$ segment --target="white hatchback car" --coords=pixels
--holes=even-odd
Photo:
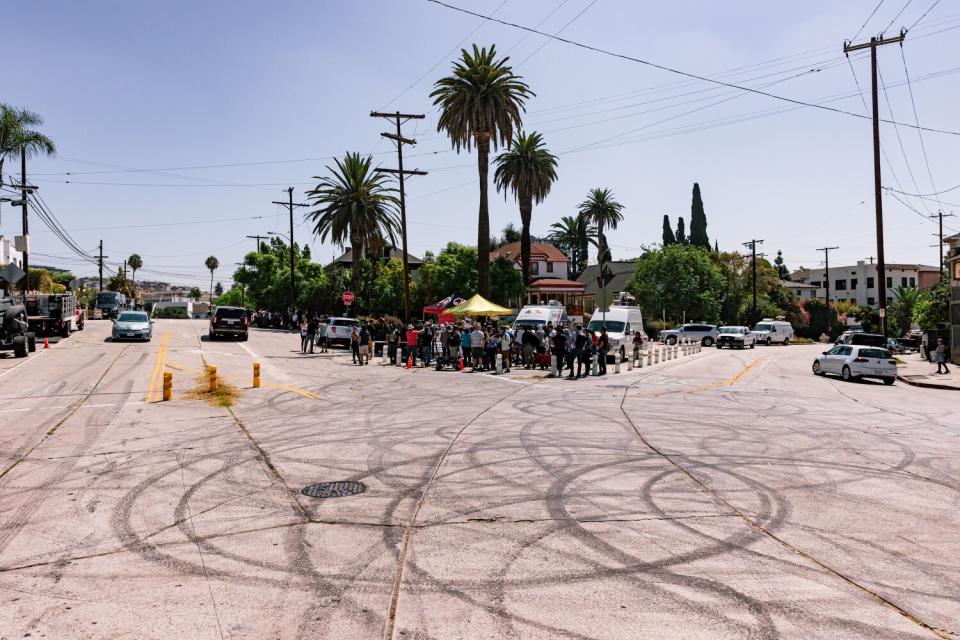
[[[824,375],[828,373],[841,375],[845,381],[851,381],[858,378],[878,378],[888,385],[892,385],[895,381],[897,373],[895,360],[887,349],[869,346],[851,345],[837,345],[817,357],[812,366],[813,374],[818,375]]]

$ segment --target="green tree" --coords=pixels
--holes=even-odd
[[[920,298],[919,292],[916,288],[899,286],[893,290],[894,297],[894,301],[890,306],[889,312],[894,325],[899,334],[903,335],[910,330],[916,306]]]
[[[516,268],[513,262],[503,257],[499,257],[492,263],[490,272],[491,282],[491,301],[504,306],[511,307],[522,302],[526,292],[522,274]]]
[[[520,230],[519,231],[511,221],[504,228],[502,232],[503,233],[502,238],[504,244],[521,241],[522,237]]]
[[[947,323],[949,318],[950,298],[949,273],[944,272],[938,284],[930,289],[922,291],[914,307],[912,321],[925,331],[936,327],[937,323]]]
[[[665,247],[671,245],[676,244],[677,240],[672,229],[669,217],[666,213],[663,217],[662,240],[662,246]]]
[[[426,263],[420,267],[416,284],[417,300],[424,305],[454,294],[467,298],[478,292],[478,256],[477,249],[451,242],[440,252],[432,262]]]
[[[223,295],[224,291],[222,284],[219,282],[217,282],[214,288],[214,294],[219,297],[219,296]]]
[[[56,151],[55,145],[51,138],[41,133],[34,128],[43,125],[43,119],[37,114],[28,110],[0,103],[0,187],[4,186],[2,181],[4,161],[8,158],[12,158],[23,154],[28,158],[39,154],[46,155],[53,155]]]
[[[675,236],[677,244],[689,244],[685,231],[685,223],[683,217],[678,217],[677,228]]]
[[[238,284],[228,294],[243,285],[246,305],[251,308],[281,310],[289,306],[289,246],[278,238],[272,238],[270,243],[262,243],[259,252],[250,252],[244,258],[243,265],[234,270],[233,281]],[[295,276],[298,283],[296,307],[311,312],[330,311],[336,309],[339,302],[337,296],[347,285],[334,289],[334,278],[320,265],[302,257],[302,253],[295,244],[294,255],[300,257],[295,262]],[[331,267],[331,271],[339,275],[344,271],[338,267]]]
[[[786,281],[790,281],[790,274],[789,270],[786,266],[782,256],[782,250],[777,250],[777,256],[774,261],[774,266],[780,279]]]
[[[342,248],[349,240],[352,258],[351,266],[352,290],[359,293],[361,281],[360,261],[365,247],[381,246],[386,237],[393,244],[399,231],[398,200],[393,194],[396,190],[387,186],[388,180],[387,175],[373,172],[371,155],[363,158],[358,153],[347,153],[343,160],[336,159],[336,168],[326,166],[331,175],[324,177],[314,176],[319,181],[316,187],[306,193],[316,208],[306,215],[314,224],[313,232],[324,243],[328,238]]]
[[[610,261],[612,257],[606,239],[604,229],[616,229],[619,222],[623,220],[623,205],[616,200],[612,191],[607,188],[594,188],[589,191],[587,197],[579,206],[579,213],[584,219],[587,224],[595,226],[598,251],[598,263],[602,265]]]
[[[211,255],[206,259],[204,264],[211,274],[210,287],[210,300],[213,301],[213,284],[214,274],[215,270],[219,267],[219,262],[216,257]]]
[[[240,307],[245,306],[245,298],[243,285],[237,285],[219,295],[215,301],[215,306],[229,306]]]
[[[701,196],[699,184],[695,182],[693,186],[690,227],[689,243],[709,250],[710,246],[707,231],[707,222]]]
[[[722,281],[722,285],[719,297],[721,304],[720,318],[723,323],[734,325],[740,324],[745,320],[741,315],[747,293],[748,280],[746,275],[749,262],[740,252],[711,252],[710,258],[717,268]]]
[[[452,74],[437,81],[430,96],[441,111],[436,130],[446,132],[455,150],[477,148],[480,195],[478,215],[478,284],[480,293],[488,297],[490,289],[489,268],[489,242],[490,234],[488,196],[489,151],[492,143],[494,149],[511,142],[515,131],[521,128],[521,114],[527,99],[535,95],[507,63],[508,58],[496,59],[495,46],[480,49],[474,44],[472,53],[463,48],[460,60],[454,62]]]
[[[521,260],[522,278],[525,284],[530,282],[531,241],[530,232],[533,205],[542,203],[549,192],[552,185],[557,179],[557,158],[548,151],[543,144],[542,135],[536,132],[521,133],[513,141],[509,149],[497,157],[494,179],[497,189],[504,192],[505,198],[508,191],[512,192],[518,203],[521,221]]]
[[[552,224],[548,239],[569,257],[569,273],[571,279],[575,279],[586,269],[590,237],[591,237],[589,224],[582,215],[563,216],[559,222]]]
[[[687,320],[700,320],[713,323],[719,320],[721,308],[720,296],[723,288],[723,280],[719,271],[706,252],[699,248],[681,245],[671,245],[657,250],[649,251],[638,259],[636,270],[628,285],[628,290],[634,294],[645,311],[654,316],[664,313],[670,319],[679,320],[685,316]]]
[[[29,280],[31,289],[44,293],[60,293],[65,290],[65,286],[56,282],[53,277],[47,269],[39,269],[29,268]]]
[[[190,289],[189,296],[190,298],[196,301],[200,300],[202,296],[202,293],[199,287],[193,287]]]

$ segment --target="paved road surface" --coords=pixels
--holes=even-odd
[[[960,638],[960,422],[953,392],[815,378],[808,370],[817,346],[705,352],[642,370],[575,382],[548,380],[526,371],[504,376],[350,365],[346,356],[301,356],[291,334],[259,330],[247,343],[206,341],[203,322],[157,321],[155,341],[147,345],[108,343],[109,324],[90,321],[87,330],[27,360],[0,359],[0,638],[472,638]],[[242,395],[231,410],[184,398],[205,363],[215,364]],[[369,486],[363,495],[322,500],[299,494],[302,486],[328,480],[357,480]],[[175,401],[156,403],[163,370],[175,374]],[[263,363],[263,388],[249,389],[252,360]]]

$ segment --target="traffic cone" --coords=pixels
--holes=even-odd
[[[464,361],[462,355],[460,355],[458,359],[458,370],[463,372],[464,368]]]
[[[44,340],[44,349],[48,349],[49,347],[49,341],[47,337],[45,337]]]
[[[413,362],[412,355],[408,355],[407,365],[406,369],[412,369],[413,367]]]

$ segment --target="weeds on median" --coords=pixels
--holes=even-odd
[[[222,376],[217,375],[217,388],[215,392],[210,390],[210,374],[209,369],[198,374],[196,378],[196,386],[184,395],[187,399],[205,400],[213,406],[228,408],[233,406],[236,398],[240,395],[239,390],[234,386],[226,382]]]

